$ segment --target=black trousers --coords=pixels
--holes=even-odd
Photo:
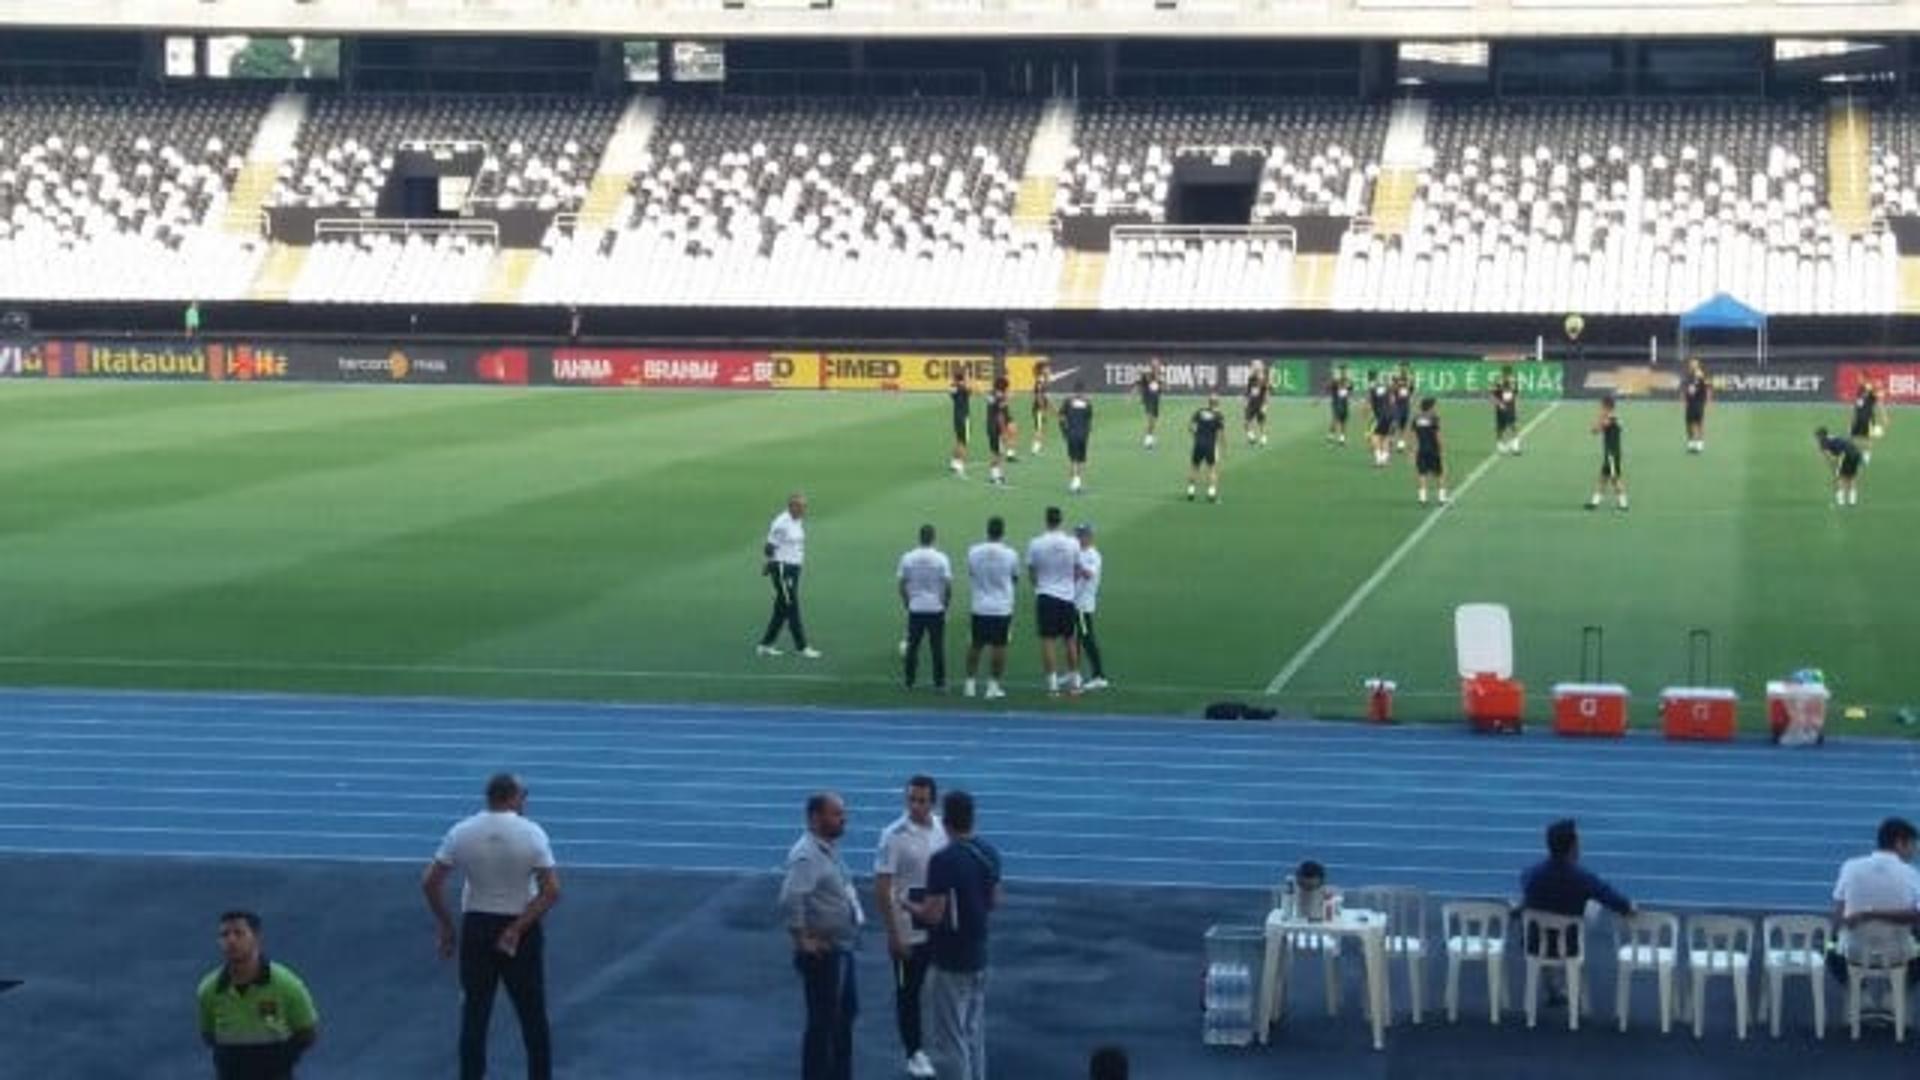
[[[1081,612],[1077,614],[1078,622],[1077,630],[1082,654],[1086,659],[1091,669],[1091,677],[1104,679],[1104,669],[1095,631],[1093,612]]]
[[[773,563],[767,576],[772,584],[774,597],[772,613],[761,642],[765,646],[772,646],[784,625],[790,629],[795,649],[803,650],[807,647],[801,616],[799,590],[801,567],[793,564]]]
[[[934,686],[944,686],[946,682],[945,613],[908,613],[908,647],[904,662],[904,680],[909,688],[916,684],[920,647],[924,637],[929,645]]]
[[[498,986],[503,982],[520,1024],[526,1054],[528,1080],[550,1080],[553,1075],[550,1032],[545,1000],[542,927],[537,923],[521,938],[515,956],[508,956],[494,947],[499,934],[514,919],[508,916],[471,912],[464,914],[460,936],[460,976],[463,994],[459,1051],[461,1080],[483,1080],[487,1073],[486,1054],[491,1013]]]
[[[893,960],[896,988],[896,1016],[898,1028],[905,1055],[910,1057],[923,1047],[921,1004],[921,993],[931,961],[931,944],[924,942],[911,947],[906,960]]]
[[[853,954],[844,950],[830,950],[815,954],[795,953],[793,962],[803,981],[806,1009],[806,1026],[803,1038],[802,1080],[852,1080],[852,1029],[858,1009]]]

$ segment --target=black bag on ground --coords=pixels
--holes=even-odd
[[[1212,703],[1206,707],[1203,714],[1207,719],[1220,720],[1268,720],[1277,715],[1277,710],[1252,706],[1242,702],[1223,701]]]

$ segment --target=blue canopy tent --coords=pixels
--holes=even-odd
[[[1757,363],[1765,364],[1767,351],[1767,315],[1722,291],[1679,317],[1679,347],[1682,358],[1688,356],[1688,339],[1694,331],[1709,330],[1752,331],[1755,336]]]

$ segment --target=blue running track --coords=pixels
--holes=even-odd
[[[1909,807],[1920,775],[1920,747],[1901,741],[1845,740],[1816,750],[1784,751],[1758,743],[1679,745],[1642,735],[1619,741],[1475,737],[1457,729],[1294,722],[1242,725],[1131,718],[139,693],[0,691],[0,851],[264,859],[426,860],[447,824],[476,807],[484,776],[503,767],[522,773],[531,789],[529,813],[548,827],[564,865],[761,872],[777,866],[801,826],[803,795],[827,786],[847,795],[855,865],[864,870],[864,845],[897,810],[901,780],[922,770],[979,796],[982,830],[1005,850],[1011,876],[1031,881],[1266,887],[1305,856],[1327,862],[1339,882],[1416,884],[1441,894],[1512,895],[1519,868],[1541,855],[1543,824],[1560,815],[1580,818],[1587,862],[1643,904],[1761,910],[1824,909],[1840,859],[1869,849],[1878,819]]]

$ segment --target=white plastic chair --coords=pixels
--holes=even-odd
[[[1585,938],[1581,933],[1583,918],[1559,915],[1528,909],[1521,912],[1522,947],[1525,961],[1525,1008],[1527,1027],[1536,1027],[1540,981],[1543,969],[1559,968],[1565,976],[1570,1030],[1578,1030],[1580,1015],[1583,1007]]]
[[[1907,1006],[1905,967],[1915,955],[1915,944],[1909,930],[1897,924],[1869,921],[1851,927],[1846,948],[1848,979],[1848,1016],[1852,1039],[1860,1038],[1860,1018],[1863,986],[1871,980],[1887,984],[1894,1016],[1896,1042],[1904,1042]]]
[[[1695,915],[1686,920],[1687,960],[1692,982],[1691,1007],[1696,1039],[1703,1037],[1706,980],[1713,977],[1727,977],[1733,985],[1737,1037],[1745,1039],[1749,1022],[1748,981],[1754,942],[1754,925],[1748,918],[1721,915]]]
[[[1814,1006],[1815,1038],[1823,1038],[1826,1025],[1825,990],[1825,952],[1833,936],[1832,922],[1826,917],[1817,915],[1777,915],[1764,917],[1761,923],[1762,995],[1773,1038],[1780,1037],[1784,982],[1790,977],[1806,977]]]
[[[1457,1022],[1460,970],[1464,963],[1480,962],[1486,965],[1489,1002],[1490,1023],[1499,1025],[1501,1011],[1507,1000],[1504,974],[1510,912],[1507,904],[1497,901],[1457,901],[1441,905],[1441,919],[1447,962],[1446,1006],[1449,1022]]]
[[[1616,1007],[1618,1027],[1621,1032],[1627,1031],[1632,976],[1637,973],[1651,973],[1656,975],[1661,1032],[1666,1035],[1671,1029],[1674,976],[1678,961],[1681,930],[1679,917],[1671,914],[1642,911],[1619,919],[1617,958]]]
[[[1396,958],[1405,959],[1412,1022],[1421,1023],[1424,1009],[1425,958],[1429,951],[1426,935],[1427,895],[1422,889],[1403,886],[1370,886],[1348,891],[1343,902],[1347,908],[1381,911],[1387,918],[1384,944],[1389,971],[1383,973],[1387,983],[1388,1016],[1391,1016],[1391,963]]]

